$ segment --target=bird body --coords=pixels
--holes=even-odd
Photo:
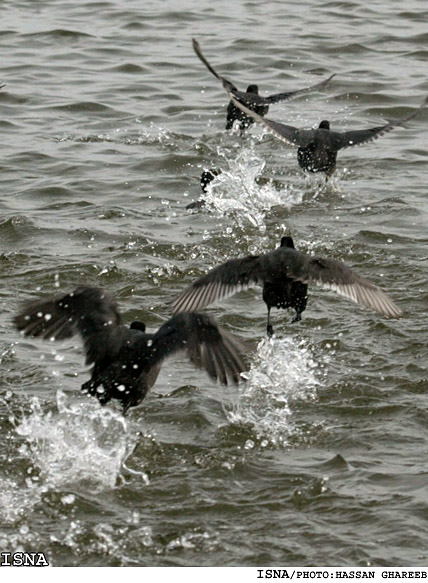
[[[199,313],[181,313],[164,323],[155,334],[147,333],[142,322],[133,322],[130,327],[123,325],[117,305],[113,298],[101,289],[81,286],[69,294],[28,303],[14,319],[16,327],[26,335],[56,340],[68,339],[78,333],[83,338],[87,364],[93,364],[90,380],[82,385],[82,391],[94,396],[104,405],[112,399],[120,401],[125,411],[130,407],[138,405],[156,381],[163,361],[183,349],[193,364],[204,368],[211,377],[227,385],[228,380],[237,383],[245,366],[242,354],[242,343],[226,331],[220,329],[212,318]]]
[[[112,361],[95,364],[90,380],[82,385],[82,390],[87,393],[98,398],[101,404],[105,404],[112,399],[120,400],[126,409],[136,405],[143,400],[151,387],[155,384],[161,368],[162,360],[154,358],[155,353],[148,348],[153,345],[155,334],[146,334],[137,329],[124,328],[119,351],[111,355]]]
[[[173,313],[200,309],[219,299],[224,298],[257,284],[263,285],[263,297],[268,309],[267,333],[271,335],[273,330],[270,320],[270,311],[272,307],[281,308],[293,308],[297,313],[293,321],[299,321],[307,303],[307,287],[311,282],[323,288],[331,289],[353,301],[375,310],[390,318],[399,318],[402,312],[383,291],[340,261],[334,259],[311,256],[297,250],[291,237],[282,237],[281,246],[271,252],[258,256],[252,255],[239,259],[232,259],[212,270],[195,282],[173,300],[172,305]]]
[[[325,127],[329,122],[321,122],[319,129],[314,131],[310,141],[304,141],[305,145],[298,148],[297,157],[299,165],[303,170],[314,173],[319,172],[324,172],[328,177],[332,175],[336,167],[337,153],[336,144],[337,140],[333,132],[330,131],[329,127]]]
[[[233,92],[235,98],[245,104],[256,113],[261,116],[265,116],[269,110],[269,106],[265,103],[263,98],[258,94],[259,90],[257,85],[249,85],[246,92],[235,90]],[[246,129],[251,125],[255,123],[255,121],[234,105],[233,101],[229,101],[227,109],[227,116],[225,129],[232,129],[236,121],[240,130]]]

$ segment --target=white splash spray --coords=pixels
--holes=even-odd
[[[253,429],[258,439],[262,440],[262,445],[286,445],[288,438],[294,431],[292,419],[292,403],[296,400],[311,400],[315,398],[317,387],[320,383],[317,373],[318,364],[313,358],[311,351],[306,342],[293,337],[281,338],[265,338],[259,343],[256,357],[247,376],[247,381],[232,411],[227,412],[229,422],[237,424],[249,424]]]
[[[122,415],[107,407],[103,408],[94,400],[87,399],[71,402],[62,391],[58,391],[57,396],[58,413],[50,411],[44,413],[37,398],[32,400],[32,411],[28,416],[24,416],[16,427],[16,432],[27,440],[21,448],[21,453],[28,456],[40,472],[39,480],[50,489],[55,489],[81,482],[89,483],[95,491],[114,487],[121,472],[122,465],[132,450],[135,444]]]
[[[224,160],[224,165],[220,174],[208,185],[207,190],[203,197],[209,206],[219,212],[222,216],[226,215],[235,218],[240,225],[244,225],[246,221],[258,228],[263,232],[266,230],[265,219],[265,213],[275,206],[284,206],[288,208],[302,202],[303,192],[295,189],[289,185],[285,185],[279,190],[275,187],[272,180],[262,185],[258,184],[257,179],[261,174],[265,165],[265,161],[256,156],[253,145],[239,153],[235,159],[230,158],[230,153],[219,149],[219,154]]]

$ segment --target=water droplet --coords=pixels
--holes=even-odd
[[[255,444],[253,440],[248,439],[245,443],[244,448],[245,449],[247,450],[252,449],[254,448]]]

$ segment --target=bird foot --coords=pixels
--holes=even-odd
[[[268,324],[267,327],[267,333],[268,337],[272,337],[274,334],[273,326],[270,324]]]
[[[294,318],[293,318],[291,322],[293,323],[301,321],[302,317],[301,319],[301,314],[299,313],[298,312]]]

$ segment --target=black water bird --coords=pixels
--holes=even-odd
[[[324,172],[327,180],[334,172],[336,167],[337,153],[342,149],[365,144],[375,140],[386,133],[414,118],[428,103],[428,96],[424,101],[415,111],[406,117],[396,120],[384,125],[362,130],[354,130],[343,132],[338,132],[330,130],[330,121],[322,120],[317,129],[301,129],[265,118],[243,104],[234,97],[233,92],[229,91],[230,96],[233,103],[255,121],[263,125],[269,132],[282,141],[289,145],[298,147],[297,155],[298,163],[303,170],[310,172]]]
[[[209,169],[203,171],[200,180],[201,187],[203,193],[206,193],[208,185],[213,181],[215,177],[222,173],[221,169]],[[198,209],[204,206],[206,201],[204,199],[200,199],[196,201],[189,204],[184,208],[188,209]]]
[[[197,56],[208,69],[223,85],[227,92],[233,95],[235,99],[244,104],[251,110],[261,116],[267,115],[269,109],[269,105],[279,102],[287,101],[301,94],[312,91],[321,89],[327,85],[334,75],[321,82],[309,87],[303,89],[275,94],[266,97],[260,96],[258,85],[254,84],[249,85],[246,91],[239,91],[234,84],[222,76],[211,66],[202,53],[198,41],[192,38],[193,47]],[[227,116],[226,129],[231,129],[237,120],[241,131],[254,123],[254,120],[233,103],[231,99],[228,105],[227,112]]]
[[[87,364],[93,364],[90,380],[83,384],[81,388],[84,392],[94,396],[104,405],[112,399],[120,400],[125,412],[131,407],[139,404],[156,381],[163,361],[173,354],[183,350],[194,365],[205,369],[211,377],[226,385],[230,382],[238,383],[241,372],[246,369],[242,354],[243,346],[239,340],[219,327],[213,318],[197,313],[181,313],[166,321],[155,334],[147,333],[144,323],[136,321],[128,327],[124,325],[116,303],[112,296],[101,289],[83,286],[68,294],[28,303],[14,319],[15,326],[26,335],[53,340],[63,340],[79,333],[83,340]]]
[[[257,256],[253,255],[238,259],[232,259],[215,268],[196,281],[172,301],[173,313],[198,310],[219,299],[227,297],[256,284],[263,285],[263,299],[268,308],[267,335],[273,335],[273,328],[270,321],[270,310],[274,307],[281,309],[292,308],[297,312],[293,322],[299,321],[307,303],[307,285],[314,283],[321,287],[331,289],[353,301],[375,310],[390,318],[399,318],[403,313],[383,291],[338,260],[308,255],[295,249],[292,237],[285,236],[281,240],[281,246],[266,254]]]

